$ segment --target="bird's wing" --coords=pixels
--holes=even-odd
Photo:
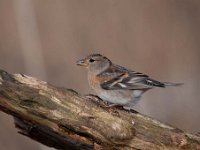
[[[131,90],[142,90],[149,89],[155,87],[165,87],[165,84],[158,81],[152,79],[148,76],[142,73],[137,72],[129,70],[123,67],[114,65],[108,69],[100,74],[100,76],[108,76],[110,77],[109,80],[105,80],[101,85],[102,88],[108,90],[126,89]]]

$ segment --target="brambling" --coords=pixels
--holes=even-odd
[[[127,69],[121,66],[114,64],[106,57],[102,55],[98,54],[92,54],[82,59],[77,61],[77,65],[83,66],[83,67],[87,68],[88,72],[88,80],[89,84],[93,90],[94,90],[98,97],[100,97],[103,101],[125,107],[127,109],[131,109],[140,99],[142,94],[148,90],[153,88],[156,87],[164,88],[167,86],[177,86],[182,84],[180,83],[161,82],[151,78],[147,75],[142,73]]]

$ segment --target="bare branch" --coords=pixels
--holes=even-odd
[[[124,110],[116,109],[109,111],[99,105],[93,101],[89,100],[73,91],[73,90],[57,87],[40,80],[21,74],[10,74],[2,70],[0,72],[0,110],[1,110],[15,117],[15,124],[21,134],[25,135],[46,145],[58,149],[84,149],[88,150],[93,149],[116,149],[120,150],[139,149],[143,150],[178,149],[200,149],[200,137],[197,135],[193,135],[179,130],[136,112],[128,112]]]

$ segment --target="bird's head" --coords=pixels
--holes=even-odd
[[[77,61],[77,65],[82,66],[87,68],[90,72],[97,73],[97,74],[105,70],[112,64],[110,60],[106,57],[100,54],[92,54],[84,58]]]

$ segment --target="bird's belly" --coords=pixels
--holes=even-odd
[[[97,92],[97,95],[103,100],[111,103],[118,104],[124,106],[135,105],[135,104],[139,99],[133,96],[133,91],[121,90],[101,90],[101,92]]]

